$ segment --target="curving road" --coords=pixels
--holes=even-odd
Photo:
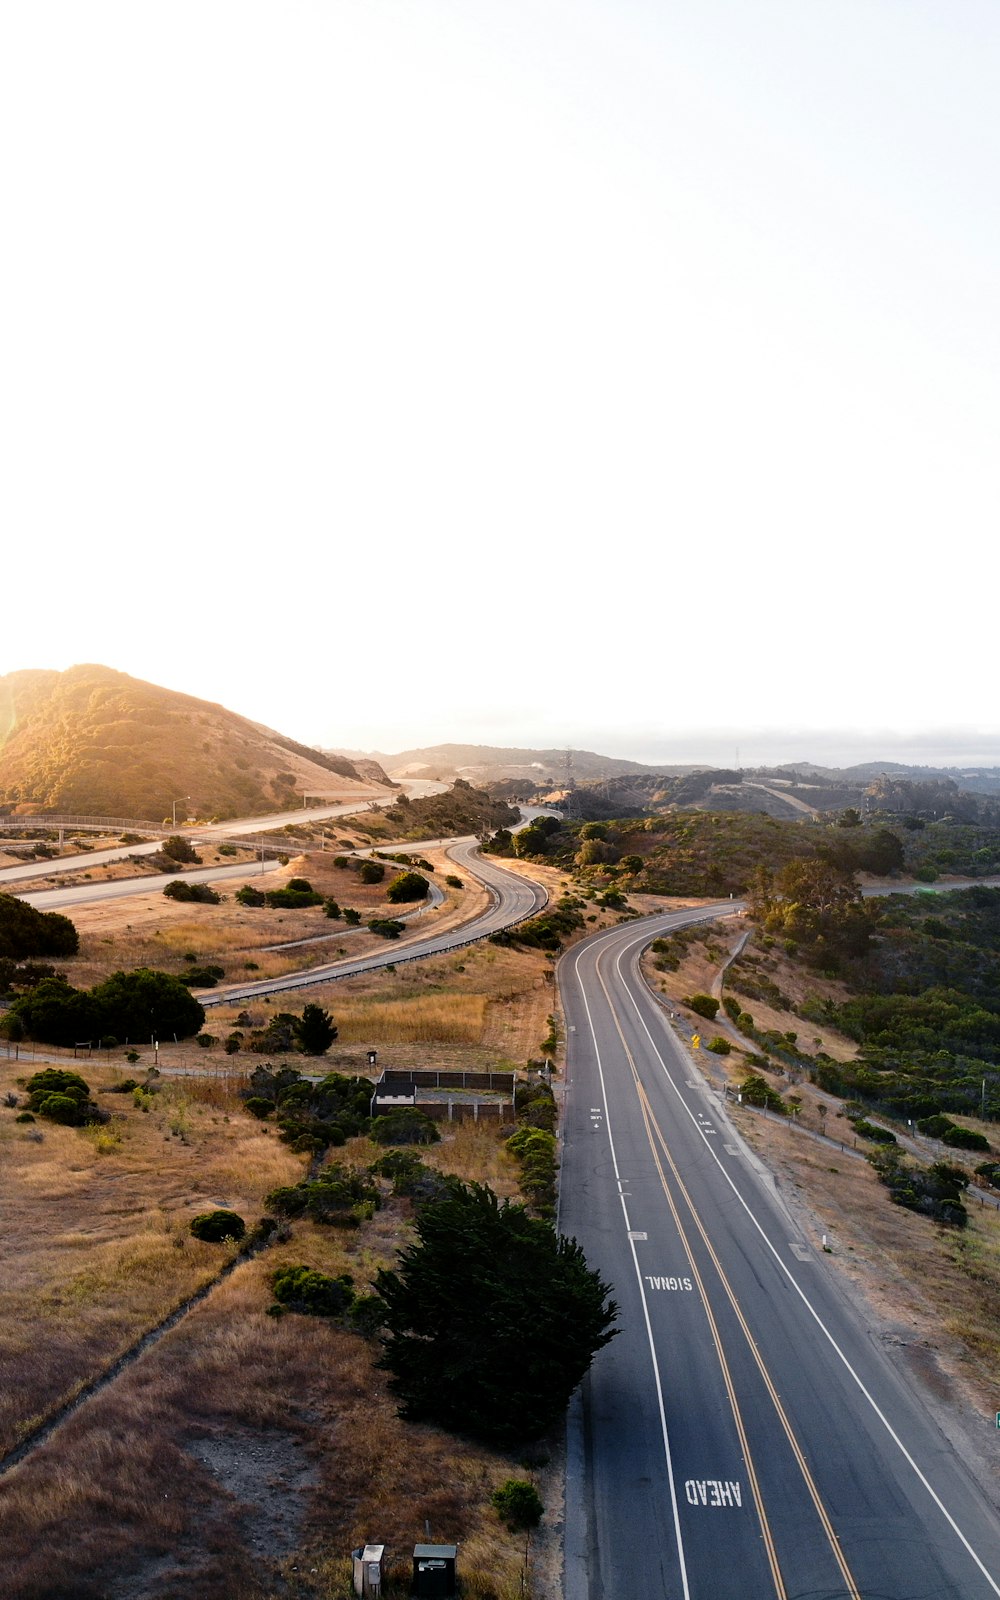
[[[301,973],[201,992],[196,996],[206,1008],[309,987],[415,959],[459,949],[536,914],[546,904],[547,892],[539,885],[481,857],[476,838],[454,841],[446,853],[455,864],[487,886],[492,901],[488,909],[476,918],[439,934],[392,941],[382,950],[361,957],[324,964]]]
[[[638,971],[639,952],[661,931],[732,911],[725,906],[664,914],[594,936],[563,957],[558,972],[569,1032],[560,1229],[578,1239],[619,1301],[621,1334],[596,1359],[570,1414],[566,1531],[566,1600],[597,1600],[628,1593],[696,1600],[999,1600],[1000,1520],[961,1461],[852,1308],[817,1250],[782,1204],[774,1184],[728,1121],[723,1105],[696,1072]]]

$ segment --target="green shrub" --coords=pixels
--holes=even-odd
[[[714,1020],[719,1010],[719,1001],[708,995],[698,992],[684,999],[682,1003],[701,1016],[709,1020]]]
[[[23,1111],[14,1119],[16,1123],[34,1123],[36,1119],[33,1113],[27,1111]]]
[[[460,889],[464,887],[463,879],[452,873],[445,874],[445,883],[450,887]]]
[[[393,1145],[428,1144],[439,1141],[440,1135],[436,1124],[424,1113],[414,1108],[401,1108],[376,1117],[372,1124],[371,1137],[378,1144]]]
[[[748,1104],[784,1115],[787,1115],[787,1107],[775,1089],[759,1074],[749,1074],[739,1088],[739,1093]]]
[[[244,1102],[246,1109],[254,1116],[261,1120],[266,1119],[275,1108],[275,1102],[264,1097],[251,1095]]]
[[[191,1220],[190,1231],[195,1238],[207,1242],[219,1242],[242,1239],[246,1231],[245,1221],[236,1213],[228,1209],[220,1208],[196,1216]]]
[[[277,1302],[287,1310],[303,1314],[328,1317],[341,1315],[349,1309],[354,1300],[353,1279],[347,1274],[334,1278],[304,1265],[290,1266],[277,1269],[271,1276],[271,1288]]]
[[[191,903],[220,904],[221,895],[205,883],[192,883],[182,879],[174,879],[164,887],[162,893],[167,897],[179,902]]]
[[[395,904],[416,901],[426,898],[430,886],[428,881],[422,874],[412,871],[407,871],[400,874],[390,882],[386,891],[386,898],[390,903]]]
[[[502,1522],[512,1531],[525,1530],[537,1527],[543,1515],[544,1507],[535,1487],[528,1481],[509,1478],[492,1493],[490,1499]]]
[[[852,1120],[855,1132],[860,1136],[874,1143],[885,1144],[897,1144],[897,1138],[893,1132],[862,1117],[857,1117]]]
[[[370,860],[363,860],[359,869],[359,877],[361,882],[367,884],[381,883],[385,877],[385,867],[381,863]]]
[[[368,921],[367,926],[370,931],[381,936],[386,939],[397,939],[405,927],[404,923],[396,919],[380,918],[373,918]]]
[[[349,926],[358,926],[361,922],[361,914],[357,909],[344,907],[343,912],[343,918]]]
[[[724,1056],[730,1054],[732,1050],[732,1045],[730,1041],[723,1036],[715,1035],[708,1043],[706,1048],[715,1054]]]
[[[238,903],[246,907],[258,908],[264,906],[266,897],[263,891],[250,884],[243,884],[235,893],[234,897]]]

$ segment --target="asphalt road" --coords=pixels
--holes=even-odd
[[[456,950],[535,914],[546,903],[546,892],[539,885],[501,867],[496,861],[480,856],[475,837],[453,842],[446,853],[459,869],[486,884],[491,896],[491,906],[478,917],[437,935],[419,935],[387,942],[385,949],[351,960],[340,960],[279,978],[197,992],[197,997],[206,1008],[304,988],[415,959]]]
[[[570,1413],[565,1600],[598,1600],[632,1593],[681,1600],[981,1600],[1000,1596],[1000,1519],[872,1332],[862,1326],[820,1251],[804,1236],[759,1162],[739,1138],[637,972],[639,951],[657,932],[705,917],[705,910],[665,914],[594,936],[564,957],[558,970],[569,1032],[560,1228],[579,1240],[619,1301],[621,1333],[596,1359]]]

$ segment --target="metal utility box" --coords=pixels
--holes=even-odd
[[[384,1544],[369,1544],[353,1551],[353,1583],[355,1594],[362,1600],[366,1597],[379,1597],[382,1589],[384,1552],[385,1548]]]
[[[457,1545],[418,1544],[414,1547],[412,1593],[420,1600],[449,1600],[456,1592],[456,1569]]]

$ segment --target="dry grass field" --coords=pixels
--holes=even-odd
[[[76,1062],[112,1119],[93,1131],[15,1122],[19,1107],[0,1105],[0,1179],[6,1205],[0,1255],[0,1451],[7,1452],[235,1258],[233,1272],[3,1476],[0,1505],[0,1593],[17,1600],[251,1600],[348,1595],[351,1548],[372,1539],[387,1544],[398,1593],[408,1592],[409,1556],[416,1541],[459,1541],[464,1593],[487,1600],[519,1600],[528,1581],[537,1600],[557,1600],[554,1529],[536,1538],[527,1572],[524,1540],[505,1531],[488,1503],[493,1487],[526,1469],[515,1459],[398,1419],[367,1340],[317,1318],[268,1316],[269,1276],[279,1264],[302,1262],[333,1274],[350,1272],[359,1291],[394,1257],[411,1218],[410,1202],[389,1197],[371,1221],[351,1233],[296,1220],[289,1237],[250,1259],[191,1238],[188,1222],[197,1212],[225,1203],[253,1223],[270,1187],[299,1180],[307,1163],[243,1110],[239,1091],[259,1057],[186,1043],[160,1043],[158,1092],[151,1097],[110,1093],[125,1071],[141,1078],[153,1054],[130,1069],[120,1051]],[[261,1003],[258,1018],[314,1000],[331,1008],[341,1035],[318,1069],[363,1071],[368,1046],[379,1048],[379,1065],[516,1066],[537,1054],[553,1005],[552,963],[541,955],[484,945]],[[121,906],[74,910],[84,948],[66,968],[71,981],[90,984],[114,969],[143,963],[179,971],[193,953],[240,976],[247,959],[265,971],[262,944],[332,926],[320,914],[177,905],[156,894]],[[455,1123],[426,1157],[442,1169],[516,1195],[516,1170],[495,1124]],[[314,853],[268,875],[273,883],[300,874],[343,903],[374,910],[379,892]],[[0,1058],[0,1103],[38,1064],[28,1050],[19,1062]],[[534,1469],[552,1522],[558,1518],[559,1479]],[[359,1138],[335,1155],[364,1168],[380,1151]],[[336,941],[287,953],[295,965],[334,954]],[[451,890],[438,919],[457,917],[476,897]],[[333,924],[353,956],[364,940]],[[215,1010],[206,1025],[223,1036],[228,1017]],[[37,1052],[71,1062],[72,1052]]]

